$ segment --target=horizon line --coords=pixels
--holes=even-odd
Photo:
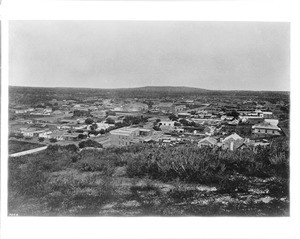
[[[167,87],[190,88],[208,91],[244,91],[263,92],[290,92],[290,90],[254,90],[248,89],[250,90],[244,89],[210,89],[197,87],[191,86],[173,86],[169,85],[159,86],[152,86],[148,85],[144,86],[128,87],[123,87],[109,88],[89,87],[83,87],[77,86],[79,87],[65,86],[34,86],[14,85],[7,85],[10,87],[17,87],[40,88],[64,88],[69,89],[67,88],[76,89],[90,89],[109,90],[113,90],[132,89],[142,88],[151,87]]]

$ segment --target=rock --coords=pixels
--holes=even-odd
[[[255,194],[264,194],[269,193],[269,190],[267,189],[263,190],[255,188],[251,188],[253,189],[249,189],[248,191]]]
[[[196,200],[191,202],[192,205],[196,205],[203,206],[209,205],[210,201],[211,200],[205,199],[203,200]]]
[[[167,184],[157,184],[156,186],[160,188],[161,191],[166,193],[176,188],[175,187],[175,186]]]
[[[121,204],[123,207],[139,207],[140,205],[140,203],[135,200],[131,200],[133,201],[128,201]]]
[[[114,172],[113,176],[116,177],[121,177],[126,175],[126,168],[124,167],[117,167]]]
[[[217,191],[217,188],[215,187],[202,186],[198,186],[195,188],[199,191],[201,191],[210,192]]]
[[[109,210],[113,208],[113,207],[117,205],[117,203],[109,203],[111,204],[107,204],[102,207],[103,210]]]
[[[260,198],[256,200],[255,199],[255,203],[263,202],[264,203],[268,203],[274,199],[269,196],[265,196],[267,197]]]

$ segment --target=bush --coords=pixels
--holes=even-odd
[[[38,141],[39,139],[39,142],[42,142],[46,139],[42,137],[39,137]]]
[[[91,147],[98,148],[103,148],[102,144],[99,143],[90,139],[89,139],[85,141],[81,141],[79,144],[79,148]]]
[[[93,119],[89,118],[88,117],[85,121],[86,124],[90,125],[94,123]]]
[[[110,180],[106,178],[99,178],[99,175],[92,173],[79,174],[76,170],[63,171],[50,175],[45,186],[48,192],[43,199],[46,202],[47,208],[50,212],[56,213],[60,215],[97,215],[102,205],[108,201],[114,194],[113,187]]]
[[[50,138],[50,142],[53,143],[57,142],[57,139],[53,138]]]

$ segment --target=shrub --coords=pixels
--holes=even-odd
[[[57,142],[57,139],[53,138],[50,138],[50,142],[53,143]]]
[[[39,139],[39,142],[42,142],[46,139],[42,137],[39,137],[38,141]]]
[[[45,186],[47,193],[43,199],[46,203],[48,210],[61,215],[97,215],[102,205],[108,201],[114,194],[113,186],[108,178],[102,177],[100,178],[98,174],[92,173],[80,173],[75,170],[67,170],[52,174],[48,179]]]
[[[90,139],[89,139],[85,141],[81,141],[79,144],[79,148],[91,147],[98,148],[103,148],[102,144],[99,143]]]

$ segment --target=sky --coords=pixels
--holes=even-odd
[[[9,21],[9,84],[22,86],[107,88],[121,88],[151,86],[183,86],[217,90],[277,90],[290,91],[290,23],[268,22],[221,22],[177,21],[36,21]]]

